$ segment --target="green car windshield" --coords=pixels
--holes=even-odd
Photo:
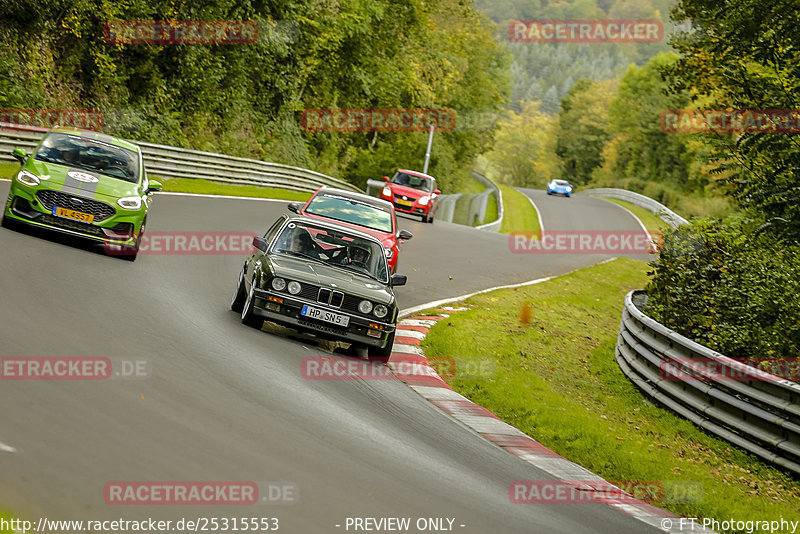
[[[304,258],[346,270],[369,276],[384,284],[388,284],[388,270],[383,247],[377,242],[341,231],[331,229],[311,224],[294,221],[287,225],[276,240],[271,253]]]
[[[392,214],[388,211],[364,202],[349,198],[330,194],[319,194],[313,198],[305,209],[305,213],[316,215],[389,233],[393,233],[393,225]]]
[[[51,133],[44,140],[34,156],[36,160],[92,171],[103,175],[133,183],[138,183],[140,174],[138,154],[131,150],[76,135],[61,133]]]

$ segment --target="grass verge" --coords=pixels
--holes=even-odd
[[[2,162],[0,165],[0,178],[11,179],[14,174],[18,171],[20,167],[19,163],[6,162]]]
[[[659,232],[662,233],[670,229],[669,225],[659,217],[652,212],[623,200],[601,197],[597,197],[621,206],[627,209],[637,216],[644,225],[648,232],[653,233]]]
[[[458,192],[463,193],[456,201],[454,208],[452,222],[458,224],[472,226],[476,224],[475,220],[469,222],[469,210],[471,201],[474,195],[485,191],[485,186],[473,178],[470,178],[466,180]]]
[[[494,194],[489,194],[487,200],[487,206],[484,221],[480,222],[476,220],[476,226],[493,222],[497,220],[498,214],[498,209],[497,200]]]
[[[151,177],[162,183],[165,191],[230,196],[239,196],[304,201],[311,197],[311,193],[296,192],[278,188],[262,187],[250,185],[242,185],[219,183],[212,182],[204,179],[188,179],[184,178],[168,179],[153,176]]]
[[[535,286],[497,291],[469,298],[465,303],[473,309],[457,313],[433,327],[422,345],[432,363],[441,358],[454,358],[456,374],[447,381],[456,390],[555,451],[611,481],[659,481],[666,486],[691,488],[685,497],[653,503],[686,517],[747,520],[796,519],[800,503],[800,492],[792,478],[727,443],[703,433],[691,423],[649,402],[622,374],[613,356],[623,298],[628,290],[645,286],[647,263],[625,258],[578,271]],[[526,323],[520,321],[523,305],[530,311]]]
[[[507,185],[500,184],[499,186],[502,192],[504,207],[504,214],[500,233],[509,234],[513,231],[524,231],[539,232],[540,228],[537,214],[531,203],[526,196]]]

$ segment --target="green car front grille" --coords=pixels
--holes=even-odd
[[[49,190],[40,190],[36,192],[36,197],[39,201],[49,212],[56,206],[94,215],[94,220],[98,222],[107,219],[115,214],[116,210],[111,206],[103,202],[92,199],[80,197],[59,191]]]

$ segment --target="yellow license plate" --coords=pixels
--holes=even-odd
[[[67,209],[59,207],[54,207],[53,212],[54,215],[79,221],[87,223],[92,223],[94,219],[94,215],[72,210]]]
[[[397,198],[396,202],[401,205],[407,206],[411,206],[413,205],[413,201],[398,199]]]

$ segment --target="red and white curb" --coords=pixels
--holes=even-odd
[[[454,391],[428,362],[419,344],[433,325],[448,317],[448,313],[460,311],[467,308],[440,307],[442,313],[432,316],[416,316],[401,320],[398,324],[392,352],[387,364],[397,377],[444,412],[503,449],[582,492],[596,492],[596,499],[662,531],[676,534],[685,531],[689,523],[677,515],[631,497],[615,498],[608,495],[627,493],[585,468],[560,456],[512,426],[504,422],[488,410]],[[693,524],[693,532],[714,533],[698,524]],[[608,488],[613,488],[614,492],[609,493]]]

